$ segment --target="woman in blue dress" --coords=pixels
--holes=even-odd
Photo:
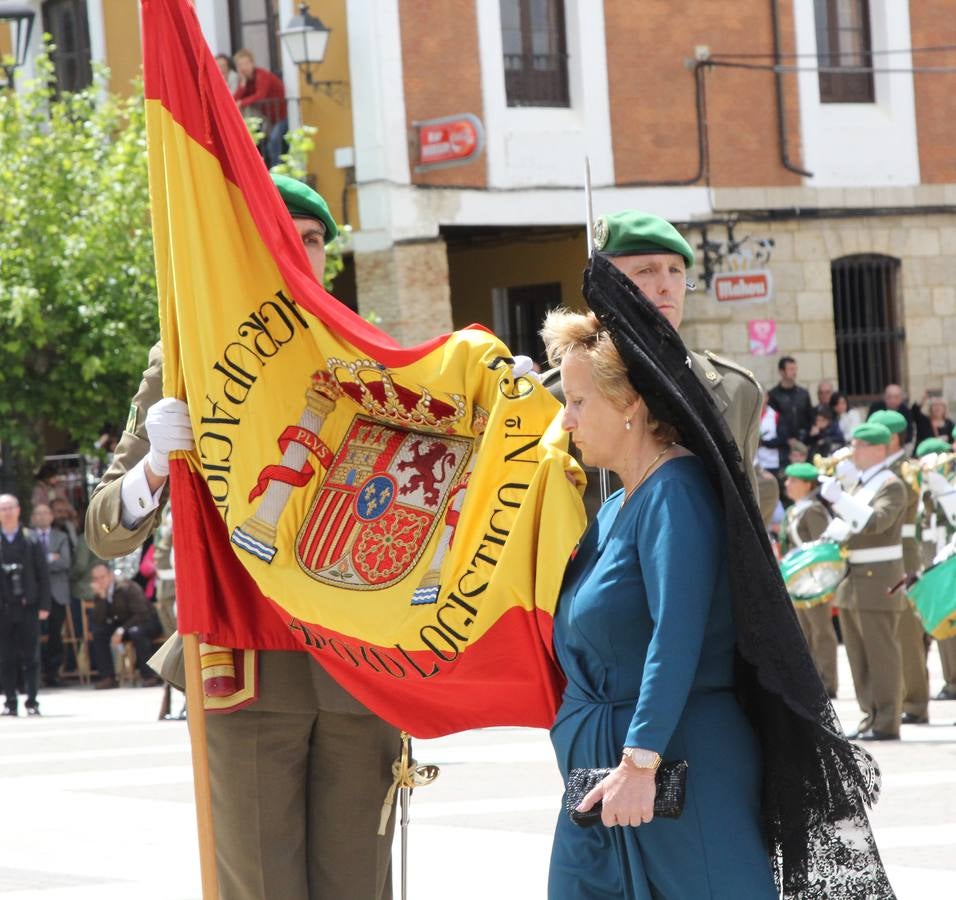
[[[566,403],[563,424],[588,465],[610,469],[620,477],[624,489],[610,496],[586,533],[567,569],[555,619],[553,646],[568,683],[551,735],[562,776],[577,767],[611,767],[613,772],[583,800],[582,811],[602,800],[602,826],[582,829],[560,816],[551,861],[549,896],[553,900],[612,898],[687,900],[777,898],[760,817],[761,752],[754,733],[734,695],[735,630],[719,502],[700,461],[682,445],[674,427],[655,420],[629,381],[620,354],[593,314],[551,313],[543,333],[552,361],[559,361]],[[685,808],[678,819],[654,819],[655,770],[662,758],[688,761]]]
[[[593,314],[550,316],[543,333],[553,361],[560,360],[567,402],[564,423],[587,464],[616,470],[625,488],[603,506],[568,565],[554,623],[554,651],[568,682],[551,734],[561,770],[597,767],[613,770],[579,805],[582,810],[602,801],[601,825],[580,829],[562,816],[556,831],[549,890],[552,900],[759,898],[779,896],[789,900],[892,900],[893,896],[865,811],[879,793],[879,772],[869,754],[847,741],[814,666],[771,548],[735,442],[711,396],[692,370],[687,349],[667,319],[612,262],[597,253],[585,274],[585,297]],[[662,757],[689,762],[685,806],[678,819],[654,819],[655,769]]]

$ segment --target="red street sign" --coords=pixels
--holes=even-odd
[[[461,114],[412,123],[417,133],[418,156],[415,168],[418,172],[430,169],[466,164],[475,158],[483,150],[484,140],[483,130],[480,120],[472,114]]]
[[[770,299],[772,292],[772,275],[769,269],[738,272],[716,274],[713,281],[714,295],[719,302],[754,301],[766,301]]]

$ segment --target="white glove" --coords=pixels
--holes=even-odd
[[[859,471],[851,459],[849,458],[840,461],[836,466],[835,471],[835,476],[844,484],[849,485],[856,481],[859,476]]]
[[[516,355],[513,359],[512,370],[514,377],[518,378],[526,375],[535,378],[540,381],[540,375],[533,368],[534,363],[530,357],[522,355]]]
[[[935,471],[930,471],[926,476],[926,481],[933,495],[934,499],[939,500],[939,498],[955,490],[954,486],[941,474]]]
[[[830,478],[822,480],[820,491],[820,496],[832,505],[839,500],[843,493],[843,488],[839,481],[835,478]]]
[[[833,518],[822,535],[820,539],[834,541],[838,543],[843,543],[851,536],[852,530],[846,522],[839,518]]]
[[[154,474],[161,477],[169,476],[168,454],[175,450],[193,450],[194,442],[187,404],[177,398],[164,398],[149,408],[145,421],[145,427],[150,443],[150,450],[147,463]]]

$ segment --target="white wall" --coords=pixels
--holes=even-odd
[[[875,74],[875,103],[824,104],[820,102],[818,76],[812,69],[816,62],[812,56],[798,59],[803,70],[798,74],[804,165],[815,177],[804,180],[808,186],[825,187],[914,185],[920,182],[913,77],[909,72]],[[909,3],[899,0],[869,0],[872,50],[894,50],[910,47]],[[806,0],[793,0],[798,54],[816,54],[814,4]],[[909,69],[912,65],[911,52],[899,52],[874,56],[874,68]]]
[[[478,27],[489,187],[578,184],[582,177],[584,156],[589,154],[594,184],[612,184],[614,176],[607,80],[603,0],[565,0],[570,108],[508,108],[506,99],[499,0],[476,0]]]

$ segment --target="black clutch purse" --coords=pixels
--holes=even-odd
[[[677,818],[682,814],[685,799],[687,764],[685,760],[662,761],[655,772],[656,792],[654,806],[654,817]],[[588,792],[609,775],[612,769],[608,768],[577,768],[570,771],[568,778],[565,803],[567,812],[572,822],[582,827],[587,827],[601,822],[602,805],[600,801],[587,812],[578,812],[576,808],[582,801]]]

